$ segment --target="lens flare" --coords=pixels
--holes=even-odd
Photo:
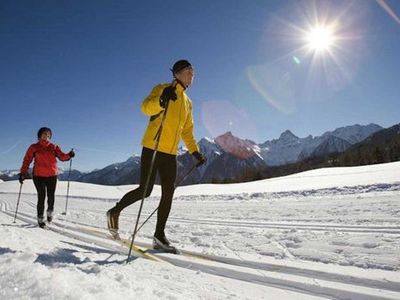
[[[224,100],[209,100],[207,101],[203,101],[202,106],[202,121],[204,126],[212,137],[215,137],[230,131],[237,136],[241,136],[248,137],[249,133],[257,134],[257,128],[251,117],[246,111],[235,106],[232,102]]]
[[[301,60],[296,56],[292,56],[294,62],[299,65],[301,62]]]

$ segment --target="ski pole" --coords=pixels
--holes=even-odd
[[[195,168],[199,166],[198,164],[195,164],[179,181],[175,186],[175,188],[179,186],[184,180],[185,179],[192,173]],[[157,207],[147,218],[136,231],[135,234],[142,228],[155,213],[158,209],[160,207]]]
[[[66,204],[64,213],[62,213],[62,215],[66,215],[67,213],[68,202],[69,196],[70,178],[71,171],[72,165],[72,157],[70,160],[68,176],[67,190],[66,199]],[[72,147],[72,149],[71,152],[73,149]]]
[[[193,171],[193,170],[199,166],[200,165],[197,164],[193,165],[191,169],[179,180],[177,184],[175,184],[175,188],[177,188]]]
[[[19,205],[20,201],[21,193],[22,189],[22,185],[24,184],[20,183],[20,185],[18,197],[16,209],[13,223],[16,223],[16,219]]]
[[[144,200],[146,196],[148,187],[153,169],[155,160],[159,145],[161,135],[166,117],[169,104],[169,101],[167,101],[164,111],[160,126],[157,133],[156,138],[156,143],[151,162],[149,171],[146,179],[145,186],[143,193],[137,218],[131,241],[128,255],[126,263],[129,263],[129,261],[136,234],[141,213],[143,206]],[[174,85],[174,81],[173,84],[171,85]]]

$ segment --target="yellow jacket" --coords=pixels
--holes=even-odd
[[[199,150],[198,146],[194,137],[193,130],[192,102],[186,94],[182,85],[177,84],[176,87],[177,100],[169,102],[167,112],[162,131],[159,144],[158,151],[169,154],[177,155],[176,154],[181,137],[190,153],[192,153]],[[164,109],[160,106],[159,99],[165,87],[169,86],[171,84],[167,83],[165,84],[160,84],[154,87],[149,96],[145,98],[142,104],[141,109],[144,114],[151,117],[149,123],[142,140],[142,144],[143,146],[154,150],[156,145],[156,135],[160,127],[161,121],[163,117]]]

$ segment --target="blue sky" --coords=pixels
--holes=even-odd
[[[185,58],[191,61],[196,71],[194,85],[187,91],[193,102],[196,138],[214,137],[229,130],[239,137],[252,139],[260,143],[277,137],[287,128],[298,136],[317,135],[344,125],[376,123],[386,128],[399,122],[400,22],[376,1],[110,1],[4,1],[0,2],[0,170],[20,167],[26,148],[35,141],[38,128],[47,126],[53,129],[53,141],[67,151],[75,147],[77,154],[73,167],[82,170],[89,170],[125,160],[134,153],[140,153],[142,135],[149,119],[140,113],[140,103],[156,83],[171,81],[170,67],[178,59]],[[305,47],[304,35],[316,22],[335,25],[336,45],[327,51],[316,53]],[[399,16],[400,2],[386,0],[386,4]]]

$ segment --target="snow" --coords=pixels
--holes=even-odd
[[[193,186],[179,188],[176,195],[196,195],[200,194],[204,195],[227,194],[252,193],[292,192],[296,193],[300,191],[328,189],[334,190],[338,188],[375,185],[384,184],[395,184],[400,182],[400,162],[370,166],[350,167],[342,167],[312,170],[292,175],[247,183],[229,184],[222,185],[204,184]]]
[[[0,182],[0,298],[5,299],[114,299],[120,298],[155,299],[394,299],[400,299],[400,162],[358,167],[320,169],[283,177],[242,184],[185,186],[177,189],[166,232],[171,241],[183,250],[205,255],[210,259],[182,255],[156,254],[162,263],[138,257],[125,265],[127,248],[105,238],[105,213],[126,192],[136,186],[103,186],[71,181],[67,216],[63,215],[67,183],[58,181],[55,220],[50,230],[39,229],[35,224],[36,192],[30,179],[24,182],[17,221],[13,223],[19,188],[18,181]],[[133,229],[139,204],[134,204],[123,211],[120,218],[120,232],[123,237],[128,238]],[[138,234],[136,241],[141,245],[148,245],[151,241],[156,221],[154,216]],[[160,189],[157,185],[151,196],[144,204],[142,221],[157,207]]]

